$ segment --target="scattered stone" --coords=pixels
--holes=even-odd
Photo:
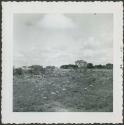
[[[53,93],[53,95],[57,93],[53,92],[51,92],[52,95]]]
[[[45,99],[47,99],[47,97],[42,97]]]
[[[64,88],[61,90],[65,91],[67,89]]]
[[[93,87],[95,85],[90,85],[88,86]]]

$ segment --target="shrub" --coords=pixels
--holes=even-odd
[[[105,69],[107,67],[104,65],[98,64],[100,65],[95,65],[94,67],[98,69]]]
[[[55,68],[55,66],[46,66],[45,70],[46,69],[54,70]]]
[[[67,65],[64,65],[60,66],[60,68],[65,69],[77,69],[79,67],[76,65],[71,64]]]
[[[106,66],[107,69],[112,69],[113,68],[113,64],[109,63],[107,63]]]
[[[14,68],[13,73],[15,75],[22,75],[23,73],[23,69],[21,68]]]
[[[94,68],[94,67],[92,63],[88,63],[87,66],[87,68]]]
[[[29,71],[28,69],[29,73],[31,73],[37,75],[43,73],[44,73],[44,69],[43,66],[37,65],[31,65],[33,66],[29,66]]]
[[[53,73],[53,71],[54,71],[56,67],[54,66],[46,66],[45,69],[45,74]]]

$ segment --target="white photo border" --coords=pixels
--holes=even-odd
[[[2,107],[1,105],[2,111],[2,123],[57,123],[122,123],[123,121],[123,80],[122,76],[123,74],[123,70],[119,67],[124,64],[123,63],[123,2],[88,2],[37,2],[39,1],[33,2],[2,2]],[[113,75],[113,112],[13,112],[13,57],[13,15],[16,13],[35,13],[33,14],[42,13],[83,13],[109,13],[113,14],[114,25],[113,40],[113,60],[114,64]]]

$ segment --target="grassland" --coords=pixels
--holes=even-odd
[[[13,80],[13,111],[16,112],[112,112],[113,110],[113,75],[112,70],[108,69],[95,69],[91,70],[89,69],[85,72],[81,72],[77,70],[61,69],[56,69],[56,70],[43,76],[41,75],[33,75],[29,74],[21,75],[14,75]]]

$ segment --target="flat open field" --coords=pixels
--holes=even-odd
[[[62,69],[58,69],[53,72],[43,76],[41,75],[32,75],[28,74],[24,75],[14,75],[13,80],[13,111],[16,112],[112,112],[113,110],[113,74],[112,70],[108,69],[95,69],[91,70],[89,69],[85,72],[80,72],[76,70]]]

